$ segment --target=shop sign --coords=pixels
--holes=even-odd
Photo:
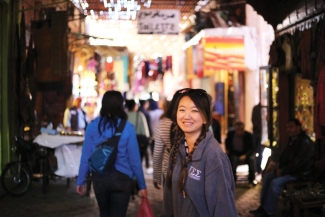
[[[176,34],[176,36],[179,32],[180,12],[179,10],[140,10],[137,16],[137,20],[138,34],[166,34],[164,35],[172,34]]]

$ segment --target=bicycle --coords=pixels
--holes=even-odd
[[[47,148],[41,146],[31,141],[26,141],[22,138],[15,136],[15,146],[11,149],[14,151],[17,158],[16,160],[8,163],[4,168],[1,175],[1,183],[5,191],[10,194],[14,196],[20,196],[26,193],[30,189],[31,185],[33,179],[41,179],[42,183],[42,192],[46,194],[47,187],[49,183],[49,165],[47,155]]]

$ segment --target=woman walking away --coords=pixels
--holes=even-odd
[[[211,107],[211,98],[203,89],[193,89],[187,88],[178,91],[181,94],[176,105],[176,115],[172,117],[177,123],[177,127],[174,144],[171,151],[167,173],[166,186],[164,189],[164,209],[163,216],[174,217],[234,217],[238,216],[235,204],[235,187],[232,175],[232,170],[227,155],[225,154],[209,129],[212,120]]]
[[[126,123],[118,144],[118,149],[117,158],[115,162],[114,167],[111,171],[104,173],[95,172],[90,169],[88,162],[89,158],[99,144],[110,138],[115,132],[121,121],[122,120],[127,120],[127,115],[123,108],[123,98],[120,92],[116,91],[107,91],[104,95],[102,101],[102,106],[100,112],[100,116],[93,120],[88,126],[86,130],[79,171],[76,190],[78,194],[83,195],[85,191],[84,183],[88,172],[92,172],[92,178],[94,191],[100,212],[100,217],[106,217],[110,216],[119,217],[125,217],[126,215],[129,202],[133,185],[132,179],[135,176],[141,191],[142,196],[146,198],[147,194],[145,181],[141,164],[140,156],[134,126],[129,122]]]

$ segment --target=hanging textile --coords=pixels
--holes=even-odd
[[[32,21],[32,31],[35,38],[35,42],[37,62],[36,72],[35,74],[37,82],[44,83],[49,83],[53,82],[64,81],[68,73],[68,61],[67,38],[67,18],[66,11],[60,11],[56,12],[53,12],[50,20]],[[55,85],[52,85],[53,88],[61,88]]]

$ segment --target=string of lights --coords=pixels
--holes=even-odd
[[[145,7],[146,8],[150,8],[152,1],[153,0],[141,0],[137,1],[133,0],[100,0],[100,1],[106,9],[107,10],[102,10],[98,12],[96,12],[93,10],[88,10],[89,5],[87,1],[88,0],[71,0],[72,3],[79,9],[83,11],[85,15],[90,13],[91,16],[96,19],[100,18],[119,20],[131,20],[129,19],[135,20],[136,18],[137,11],[141,10],[141,6]],[[139,4],[139,1],[141,1],[141,4]]]

